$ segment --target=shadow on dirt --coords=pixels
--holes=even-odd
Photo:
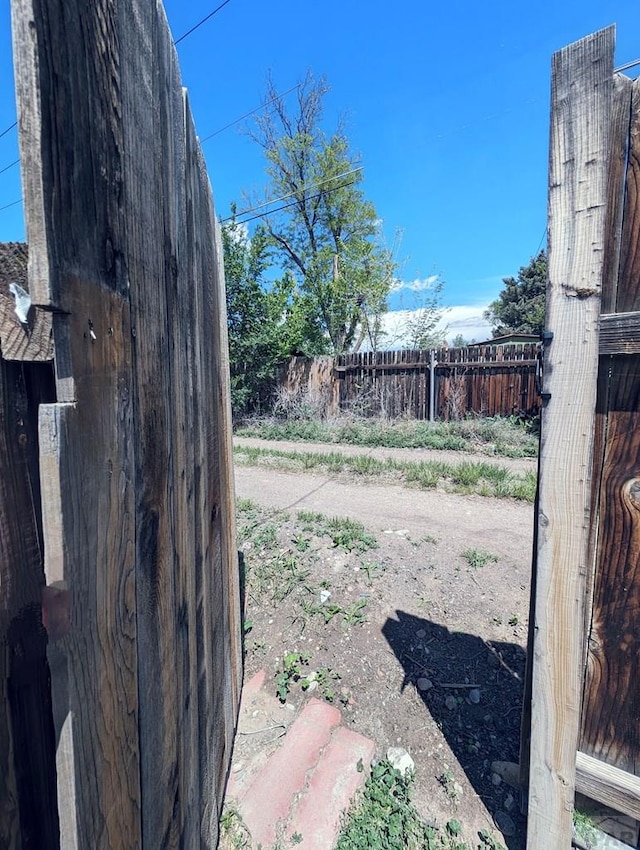
[[[476,635],[449,631],[445,626],[396,610],[397,619],[388,619],[381,630],[404,670],[403,688],[415,687],[429,712],[442,731],[450,747],[479,797],[498,824],[512,822],[516,834],[504,838],[510,850],[520,850],[525,847],[526,822],[519,810],[519,792],[492,776],[491,764],[495,761],[517,762],[519,758],[520,721],[525,670],[525,651],[516,644],[486,641]],[[451,777],[444,774],[440,780],[446,794],[455,795],[455,768]]]

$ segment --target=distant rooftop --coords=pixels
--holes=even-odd
[[[485,341],[471,343],[469,347],[474,346],[501,345],[535,343],[540,342],[540,334],[535,334],[514,333],[502,335]]]
[[[16,242],[0,242],[0,284],[16,283],[22,286],[23,288],[28,289],[28,275],[27,271],[28,255],[28,247],[26,243]]]

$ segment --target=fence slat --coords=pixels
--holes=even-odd
[[[46,657],[46,635],[42,627],[41,602],[44,579],[40,534],[36,507],[39,500],[37,465],[37,397],[27,391],[24,366],[0,360],[0,538],[0,801],[0,845],[4,848],[36,847],[51,850],[58,849],[58,822],[55,775],[55,745]]]
[[[581,750],[632,774],[640,774],[640,737],[638,733],[637,707],[640,702],[640,678],[637,674],[637,613],[640,608],[640,572],[636,563],[640,544],[640,522],[637,492],[640,479],[638,389],[640,385],[640,356],[602,357],[598,412],[601,419],[602,446],[595,502],[597,540],[593,595],[583,706]],[[615,290],[606,294],[609,302],[637,317],[640,306],[640,286],[636,269],[638,264],[638,214],[640,203],[637,186],[640,168],[640,85],[636,80],[633,86],[631,127],[623,125],[623,138],[630,138],[623,225],[618,253],[619,273],[617,280],[612,276],[605,283]],[[614,225],[612,236],[617,236]]]
[[[590,492],[593,439],[592,417],[595,406],[599,299],[601,287],[608,153],[608,135],[613,83],[614,28],[605,29],[554,54],[552,73],[551,146],[549,184],[549,276],[546,327],[555,334],[545,357],[545,391],[551,395],[542,415],[536,573],[535,626],[533,644],[533,675],[529,810],[527,844],[530,850],[570,846],[582,680],[583,606],[588,561]]]
[[[382,412],[389,416],[413,415],[418,419],[428,419],[429,411],[430,351],[407,350],[358,353],[338,356],[331,371],[324,367],[327,358],[293,358],[279,371],[278,382],[280,387],[289,392],[309,393],[312,399],[325,399],[325,416],[354,408],[373,415]],[[477,346],[459,349],[441,349],[436,352],[436,389],[435,398],[436,418],[448,418],[467,414],[508,416],[513,414],[536,415],[539,411],[539,398],[536,387],[537,345],[518,346]]]
[[[47,574],[66,580],[72,598],[71,633],[62,642],[62,658],[53,675],[54,713],[60,734],[58,790],[64,848],[131,848],[216,847],[222,792],[229,763],[241,681],[240,611],[234,517],[225,303],[220,242],[207,174],[181,83],[176,53],[161,5],[140,0],[13,0],[16,71],[21,132],[30,270],[38,303],[53,309],[57,402],[40,409],[41,471],[47,490],[43,513],[46,528]]]

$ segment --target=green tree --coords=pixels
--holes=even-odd
[[[262,215],[265,230],[285,269],[296,283],[291,297],[306,313],[307,327],[322,332],[310,336],[305,347],[309,353],[340,353],[359,349],[366,335],[379,326],[378,318],[387,309],[387,298],[392,282],[394,265],[391,255],[380,239],[380,225],[373,204],[366,200],[361,189],[362,174],[341,127],[329,137],[321,129],[323,97],[329,89],[323,79],[316,82],[309,72],[298,88],[297,104],[293,113],[288,112],[284,100],[278,96],[273,81],[269,78],[265,100],[271,107],[259,116],[249,134],[263,149],[267,161],[268,193],[261,206],[287,201]]]
[[[545,315],[545,299],[548,271],[546,250],[541,250],[527,265],[520,268],[517,278],[509,277],[503,279],[504,288],[496,300],[490,304],[484,316],[492,325],[492,332],[494,337],[512,333],[541,333],[544,327]]]
[[[262,228],[257,228],[250,240],[246,227],[233,219],[222,226],[222,237],[225,271],[232,409],[235,417],[259,409],[271,395],[276,365],[281,355],[278,325],[280,321],[279,308],[283,308],[287,297],[276,289],[272,295],[265,290],[262,278],[269,263],[267,237]]]

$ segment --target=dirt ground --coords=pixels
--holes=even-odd
[[[335,670],[340,680],[321,673],[314,697],[324,689],[342,709],[345,722],[375,741],[379,758],[391,747],[404,747],[415,761],[416,803],[425,820],[442,825],[455,816],[462,824],[469,847],[477,847],[479,830],[488,829],[512,850],[525,847],[524,820],[519,811],[518,794],[490,769],[493,761],[518,761],[522,687],[524,675],[534,507],[527,503],[404,488],[312,474],[301,474],[237,465],[236,487],[239,504],[239,538],[247,573],[245,657],[246,676],[265,667],[276,692],[276,675],[288,653],[309,654],[301,673]],[[336,534],[317,516],[357,519],[374,535],[375,541]],[[306,697],[299,683],[292,682],[286,702],[297,709]],[[271,562],[284,573],[269,572]],[[382,458],[382,450],[365,450]]]

